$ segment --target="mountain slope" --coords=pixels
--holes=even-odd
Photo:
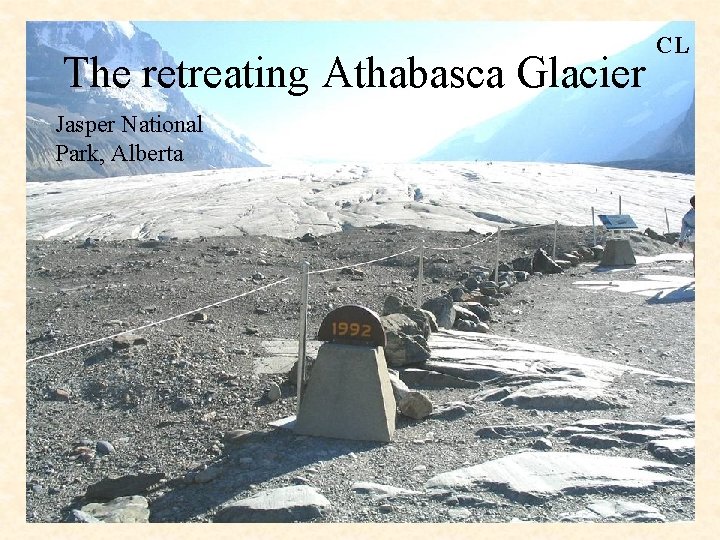
[[[136,28],[130,23],[104,22],[28,22],[27,27],[26,152],[28,180],[52,180],[198,170],[217,168],[255,166],[263,164],[253,155],[257,150],[250,140],[203,112],[202,133],[156,133],[122,132],[118,127],[122,115],[144,119],[158,118],[159,113],[163,121],[194,120],[200,113],[176,87],[165,89],[161,87],[144,88],[137,81],[143,66],[176,66],[175,62],[152,37]],[[98,56],[98,63],[110,69],[125,65],[131,72],[132,82],[125,88],[92,88],[89,84],[90,70],[82,70],[83,88],[72,88],[72,63],[62,60],[68,56]],[[139,144],[146,149],[161,149],[169,147],[183,151],[183,161],[109,161],[119,144],[126,148],[132,144]],[[116,128],[112,133],[97,133],[88,138],[82,133],[56,132],[60,116],[74,120],[116,120]],[[84,149],[89,142],[98,149],[97,156],[106,159],[102,166],[99,162],[58,160],[58,145],[66,145],[70,148]]]
[[[667,25],[651,37],[604,61],[587,64],[600,68],[604,66],[643,66],[647,68],[641,75],[641,88],[548,88],[522,107],[466,129],[451,137],[424,156],[423,160],[493,160],[597,163],[614,160],[640,159],[662,152],[668,139],[692,106],[694,95],[694,23],[677,22]],[[682,45],[690,48],[690,54],[660,54],[655,45],[660,36],[682,36]],[[655,131],[655,138],[645,138]]]

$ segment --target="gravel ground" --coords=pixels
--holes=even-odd
[[[331,522],[558,521],[562,513],[579,511],[592,496],[557,497],[540,505],[520,504],[489,490],[482,495],[486,503],[460,515],[447,500],[419,497],[400,498],[388,504],[350,491],[354,481],[368,481],[421,491],[426,480],[436,474],[522,451],[533,439],[479,439],[474,434],[480,427],[495,424],[552,423],[556,428],[584,418],[600,417],[658,422],[663,415],[694,412],[694,387],[650,385],[645,378],[626,374],[620,383],[627,408],[608,411],[548,412],[506,407],[490,401],[458,420],[412,421],[399,415],[394,442],[386,444],[296,436],[291,431],[270,429],[267,423],[295,413],[295,389],[284,376],[255,374],[253,360],[265,356],[261,341],[276,338],[297,339],[299,261],[309,260],[312,270],[341,266],[382,257],[418,246],[463,246],[484,238],[479,235],[382,226],[319,237],[315,242],[261,237],[216,237],[185,240],[100,242],[86,247],[83,242],[27,241],[27,353],[28,359],[181,314],[288,277],[288,281],[202,311],[205,321],[186,315],[136,332],[146,343],[112,353],[109,340],[27,363],[27,520],[31,522],[65,522],[72,508],[77,508],[88,486],[108,476],[160,472],[167,476],[149,495],[152,522],[211,521],[219,506],[265,489],[303,483],[314,486],[333,503],[321,520]],[[574,280],[596,278],[590,266],[578,266],[561,275],[543,276],[517,285],[493,312],[493,333],[688,379],[694,379],[694,302],[654,304],[642,296],[611,291],[592,292],[571,286]],[[416,252],[362,267],[362,277],[334,271],[311,276],[308,334],[314,336],[326,312],[344,304],[359,303],[379,312],[389,293],[411,301],[415,298]],[[432,297],[454,286],[463,271],[476,264],[492,266],[496,246],[490,239],[472,248],[441,252],[427,251],[427,261],[441,259],[449,275],[424,279],[423,297]],[[689,482],[622,497],[654,505],[669,521],[694,520],[694,465],[689,464],[672,473]],[[552,226],[503,232],[500,260],[507,261],[541,247],[552,252]],[[557,253],[592,243],[591,228],[560,227]],[[477,389],[426,389],[422,389],[436,405],[465,399]],[[672,246],[635,235],[635,254],[652,254],[677,250]],[[237,428],[260,432],[256,439],[237,448],[223,443],[223,435]],[[652,459],[642,446],[583,451]],[[634,280],[644,273],[661,273],[667,264],[632,268],[617,276]],[[93,448],[98,441],[111,442],[114,452],[77,454],[80,443]],[[192,483],[187,473],[206,469],[220,474],[207,483]],[[283,397],[271,403],[264,394],[272,382],[280,385]],[[689,263],[672,263],[672,274],[692,275]],[[553,440],[553,450],[579,451],[562,439]]]

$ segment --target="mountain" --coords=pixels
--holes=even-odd
[[[546,88],[535,98],[519,107],[461,131],[446,140],[420,159],[425,160],[491,160],[584,163],[623,162],[647,159],[677,159],[691,161],[694,169],[694,22],[675,22],[667,25],[645,40],[604,61],[592,62],[576,68],[591,66],[596,68],[622,66],[643,66],[647,69],[640,74],[641,87],[637,88]],[[691,48],[688,54],[661,54],[657,49],[657,40],[664,36],[682,36],[682,46]]]
[[[158,85],[144,89],[139,79],[144,66],[177,66],[175,62],[152,37],[128,22],[53,22],[27,22],[26,147],[27,180],[56,180],[185,171],[263,165],[255,156],[257,151],[252,142],[207,112],[201,111],[191,104],[177,87],[163,88]],[[81,70],[82,88],[72,88],[73,62],[64,63],[64,56],[98,56],[98,63],[112,70],[120,66],[126,66],[131,72],[131,83],[125,88],[90,88],[92,70]],[[138,120],[191,121],[202,115],[202,132],[193,133],[121,131],[121,114]],[[183,161],[109,161],[119,144],[125,149],[136,144],[145,149],[163,149],[169,147],[183,151]],[[69,120],[117,121],[112,132],[96,133],[89,137],[82,133],[56,132],[60,115]],[[89,142],[98,149],[97,156],[105,159],[104,165],[97,161],[68,161],[67,153],[58,161],[58,145],[65,145],[69,148],[84,149]]]

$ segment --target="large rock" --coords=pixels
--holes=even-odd
[[[543,249],[539,249],[533,254],[532,263],[533,272],[540,272],[544,274],[562,273],[562,269],[559,265],[555,263],[549,255]]]
[[[400,371],[399,376],[403,382],[414,387],[421,386],[436,388],[479,388],[480,382],[465,379],[433,371],[429,371],[424,369],[407,368]]]
[[[462,302],[456,304],[456,308],[459,306],[468,310],[475,314],[480,321],[486,322],[491,319],[491,314],[490,310],[479,302]]]
[[[384,353],[387,364],[392,367],[400,367],[425,362],[430,356],[430,351],[426,339],[423,335],[423,331],[416,322],[406,315],[396,313],[381,317],[381,322],[386,334],[387,341]]]
[[[675,466],[654,461],[648,461],[632,458],[570,452],[525,452],[485,462],[481,464],[440,474],[429,479],[424,486],[429,489],[467,490],[476,486],[480,489],[490,489],[516,501],[528,503],[540,503],[552,497],[563,495],[579,495],[589,493],[612,493],[625,492],[634,493],[653,490],[659,485],[680,484],[685,481],[664,473],[674,470]]]
[[[476,432],[476,436],[483,438],[496,439],[501,438],[534,437],[543,436],[549,434],[552,429],[552,424],[532,424],[528,425],[500,425],[488,426],[481,428]]]
[[[522,387],[501,400],[500,403],[507,406],[513,405],[526,409],[533,409],[553,411],[568,411],[599,410],[622,407],[624,406],[616,397],[606,394],[607,385],[600,382],[589,380],[579,381],[575,383],[568,381],[554,381],[537,383]]]
[[[113,478],[105,478],[96,483],[89,486],[86,491],[85,498],[91,501],[106,501],[122,497],[140,494],[149,488],[159,483],[165,477],[165,473],[141,473],[137,475],[129,475]]]
[[[280,523],[303,522],[311,521],[321,517],[323,511],[331,506],[329,501],[315,489],[306,485],[298,485],[262,491],[252,496],[221,508],[216,515],[214,521],[224,523]]]
[[[400,413],[410,418],[417,420],[423,419],[433,413],[433,405],[431,400],[424,393],[409,389],[407,385],[401,380],[397,373],[390,371],[388,374],[395,400]]]
[[[426,301],[422,304],[422,308],[432,313],[435,317],[439,327],[450,329],[453,328],[456,316],[453,299],[446,296],[440,296]]]
[[[400,314],[405,315],[414,321],[421,330],[422,335],[427,339],[432,332],[436,332],[438,328],[437,322],[435,316],[429,311],[405,303],[399,298],[393,295],[389,295],[385,300],[383,310],[383,315]]]
[[[683,464],[695,462],[695,440],[691,437],[684,438],[655,440],[649,441],[647,448],[655,457],[674,463],[679,463]]]
[[[138,495],[127,497],[120,497],[105,503],[93,503],[87,504],[81,507],[80,511],[86,515],[101,522],[110,523],[148,523],[150,514],[147,498]]]
[[[658,522],[665,522],[666,518],[656,508],[646,504],[633,501],[629,501],[618,499],[600,500],[592,501],[585,509],[573,514],[561,514],[560,519],[565,522],[601,521],[625,521],[637,523]]]

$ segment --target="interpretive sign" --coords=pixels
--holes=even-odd
[[[355,345],[365,345],[375,347],[386,347],[386,336],[378,315],[370,309],[357,305],[346,305],[331,311],[322,322],[319,329],[317,339],[321,341]]]
[[[598,216],[604,227],[608,230],[636,229],[638,227],[630,215],[625,215],[619,214],[617,215],[600,215]]]

